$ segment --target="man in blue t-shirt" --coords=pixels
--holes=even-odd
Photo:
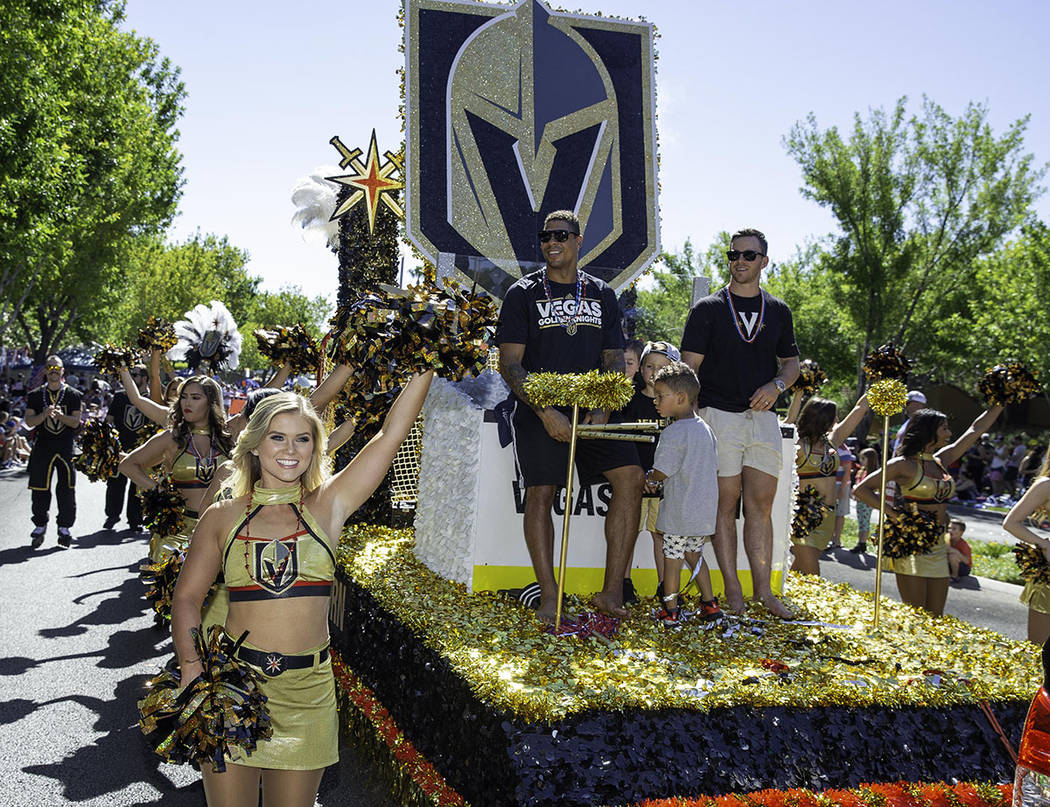
[[[713,545],[724,582],[728,608],[738,614],[745,608],[742,588],[737,575],[736,510],[742,495],[744,506],[744,545],[750,566],[754,596],[773,614],[784,619],[794,616],[770,590],[773,535],[771,515],[782,461],[779,423],[773,409],[779,395],[794,383],[799,374],[799,352],[795,342],[791,311],[785,303],[760,288],[761,271],[768,263],[765,234],[751,228],[733,234],[727,256],[732,279],[726,287],[698,301],[689,312],[681,344],[682,359],[697,373],[700,383],[699,412],[715,433],[718,447],[718,512]]]
[[[543,621],[554,622],[558,591],[553,572],[554,527],[551,512],[558,487],[565,485],[571,427],[565,408],[534,406],[525,391],[524,382],[530,372],[584,373],[596,369],[624,373],[624,338],[619,307],[614,290],[603,281],[577,268],[581,238],[579,221],[574,212],[563,210],[548,214],[539,237],[546,267],[524,276],[509,289],[503,301],[496,337],[500,352],[500,372],[511,388],[515,404],[513,417],[515,461],[525,488],[524,536],[541,591],[541,600],[537,615]],[[632,443],[607,440],[582,440],[577,443],[576,459],[581,485],[591,484],[603,475],[611,483],[612,493],[605,519],[607,550],[603,590],[594,596],[593,604],[604,612],[622,618],[629,614],[623,607],[623,580],[634,550],[644,476]],[[610,413],[591,410],[583,422],[606,423]]]

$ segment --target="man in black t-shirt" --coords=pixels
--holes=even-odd
[[[130,401],[126,391],[122,390],[114,395],[105,420],[117,428],[122,453],[128,453],[142,443],[141,437],[155,432],[156,428]],[[104,529],[112,529],[119,520],[124,504],[125,491],[129,480],[124,474],[118,473],[107,480]],[[127,498],[127,521],[131,531],[140,531],[142,524],[142,510],[136,487],[132,485]],[[140,393],[145,396],[148,390],[148,375],[146,366],[139,364],[130,368],[130,374]]]
[[[766,238],[759,230],[747,229],[734,233],[728,253],[731,281],[725,288],[698,301],[689,312],[682,340],[682,359],[697,372],[701,387],[698,403],[702,416],[716,434],[718,449],[719,498],[714,549],[723,576],[728,607],[738,614],[745,608],[742,588],[737,575],[736,509],[742,494],[744,503],[744,543],[751,571],[754,596],[771,612],[784,619],[793,615],[773,593],[770,586],[773,536],[771,513],[782,461],[779,423],[772,409],[779,395],[795,382],[799,373],[799,354],[795,341],[791,311],[785,303],[760,288],[761,271],[768,263]]]
[[[624,341],[619,306],[612,287],[577,268],[578,254],[582,240],[578,218],[570,210],[548,214],[540,238],[546,268],[524,276],[508,290],[502,305],[496,338],[500,351],[500,370],[512,390],[515,406],[513,418],[515,460],[525,487],[524,535],[542,595],[537,617],[548,622],[555,621],[557,589],[553,571],[554,526],[551,512],[558,487],[565,484],[572,424],[564,409],[532,405],[523,385],[529,372],[583,373],[596,369],[624,373]],[[622,618],[629,614],[623,607],[623,581],[634,550],[644,477],[632,443],[607,440],[580,440],[575,453],[581,485],[590,484],[603,475],[611,483],[612,494],[605,520],[607,557],[603,589],[592,601],[599,610]],[[606,423],[609,413],[590,411],[583,422]]]
[[[55,489],[58,506],[58,545],[68,548],[72,540],[70,529],[75,521],[76,512],[73,457],[75,431],[80,426],[81,410],[81,394],[64,383],[64,366],[59,356],[49,356],[46,361],[46,384],[28,393],[25,420],[26,426],[33,429],[34,439],[28,465],[34,528],[31,535],[33,549],[41,546],[44,540],[51,498],[51,478],[57,473]]]

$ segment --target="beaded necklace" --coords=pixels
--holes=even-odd
[[[732,299],[732,295],[728,285],[722,289],[730,309],[733,322],[740,337],[744,342],[749,344],[754,342],[763,327],[765,308],[765,295],[760,292],[759,296],[761,299],[760,310],[753,330],[753,334],[749,338],[740,327],[741,318],[736,310]]]
[[[578,329],[576,321],[579,315],[584,283],[581,274],[577,271],[574,313],[570,317],[565,317],[557,310],[554,304],[546,270],[542,271],[543,286],[548,304],[551,312],[557,319],[568,335],[572,336],[576,334]]]
[[[269,505],[292,504],[298,498],[297,524],[290,541],[294,547],[298,541],[299,533],[303,531],[302,515],[304,504],[305,492],[301,483],[285,488],[270,489],[254,486],[246,508],[244,526],[242,536],[244,540],[244,561],[246,573],[251,581],[260,586],[265,588],[264,584],[252,574],[249,552],[250,540],[250,519],[254,505],[265,506]],[[274,538],[268,540],[266,548],[259,553],[260,557],[271,550],[275,560],[280,557],[279,565],[275,566],[272,576],[275,582],[282,578],[288,561],[293,552],[284,546],[284,539]]]
[[[196,468],[196,476],[203,481],[209,481],[214,472],[216,464],[217,452],[214,441],[211,438],[210,431],[205,429],[192,429],[188,439],[188,448],[191,454],[195,458]],[[197,434],[209,435],[209,455],[207,458],[203,457],[195,445],[193,438]]]
[[[61,384],[59,389],[54,397],[52,397],[52,390],[45,386],[46,399],[49,406],[60,406],[63,400],[67,388],[65,384]],[[56,432],[58,431],[59,422],[57,418],[48,417],[47,420],[55,425],[49,426],[49,430]],[[64,429],[65,424],[61,425]]]

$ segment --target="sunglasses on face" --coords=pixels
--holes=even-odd
[[[753,250],[729,250],[725,253],[729,261],[735,261],[742,257],[747,261],[754,261],[759,256],[763,256],[766,254]]]
[[[59,365],[50,365],[46,368],[48,372],[61,372],[64,368]]]
[[[579,235],[576,232],[567,230],[543,230],[538,233],[539,242],[546,243],[550,242],[552,238],[557,242],[562,243],[566,242],[570,236]]]

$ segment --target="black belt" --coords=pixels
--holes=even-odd
[[[308,668],[314,666],[314,658],[318,655],[318,664],[324,663],[329,658],[329,650],[327,646],[317,653],[313,653],[302,655],[285,655],[277,652],[255,650],[241,646],[236,652],[236,657],[261,669],[270,677],[276,677],[286,670]]]

